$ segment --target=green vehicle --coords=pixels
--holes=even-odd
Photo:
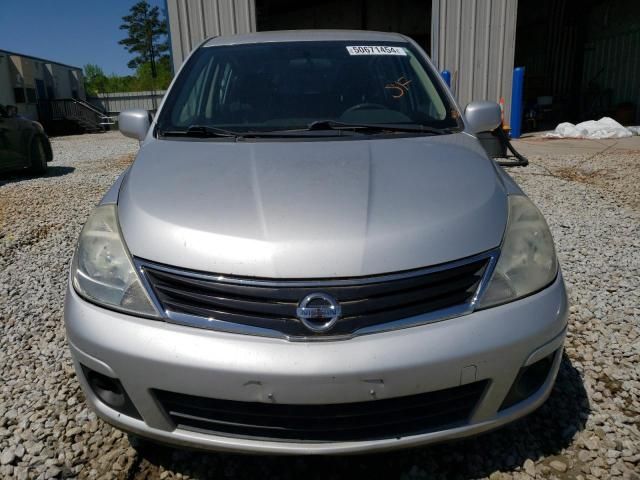
[[[0,173],[25,169],[34,174],[41,174],[46,171],[48,162],[52,161],[53,155],[50,142],[41,124],[18,115],[16,107],[0,105]]]

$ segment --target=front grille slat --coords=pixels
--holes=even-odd
[[[183,303],[173,300],[165,299],[163,302],[167,308],[173,311],[178,311],[207,318],[212,318],[226,322],[239,323],[261,327],[271,328],[274,323],[283,325],[287,322],[296,323],[293,319],[262,315],[249,315],[243,312],[237,312],[229,310],[218,310],[201,307],[191,304]]]
[[[156,398],[177,427],[221,435],[251,438],[267,438],[273,440],[332,441],[350,441],[388,438],[439,430],[467,422],[486,387],[487,380],[470,384],[411,396],[343,404],[297,405],[221,400],[187,395],[158,390],[154,391]]]
[[[431,271],[368,277],[362,278],[314,281],[292,280],[253,280],[240,277],[225,277],[164,267],[140,261],[146,278],[164,311],[216,320],[211,329],[224,324],[219,322],[267,329],[289,337],[312,338],[351,335],[363,329],[450,308],[468,305],[487,270],[490,254],[449,266],[445,265]],[[328,333],[315,333],[306,328],[296,316],[297,304],[308,294],[319,292],[330,294],[341,304],[342,316]],[[206,327],[209,323],[199,322]]]
[[[231,298],[241,298],[267,302],[277,298],[281,301],[286,301],[299,302],[299,292],[293,289],[289,290],[269,287],[258,287],[247,285],[239,285],[217,282],[214,280],[205,280],[189,277],[188,272],[183,275],[179,275],[162,271],[151,267],[146,267],[145,270],[153,283],[160,283],[168,285],[179,285],[186,290],[201,290],[211,292],[215,294],[227,296]]]
[[[455,295],[462,292],[468,294],[467,290],[475,285],[480,279],[474,276],[467,276],[457,281],[429,287],[421,287],[418,289],[388,295],[343,302],[341,304],[344,317],[361,314],[364,312],[382,312],[417,303],[426,303],[432,300],[436,301],[446,295]]]
[[[283,317],[288,316],[294,316],[296,309],[296,303],[261,302],[250,300],[244,300],[201,293],[163,285],[155,286],[159,292],[166,298],[176,298],[181,299],[185,302],[193,302],[202,306],[218,310],[227,308],[232,311],[241,312],[246,312],[250,314],[258,313],[271,315],[275,315]]]
[[[381,325],[396,320],[413,317],[424,313],[426,307],[431,311],[437,311],[445,308],[451,305],[459,305],[468,297],[468,293],[462,292],[456,296],[443,298],[433,301],[428,304],[419,303],[412,305],[404,306],[398,309],[375,312],[369,312],[365,315],[361,315],[342,318],[331,331],[334,335],[344,335],[352,331],[376,325]]]
[[[381,295],[388,295],[398,291],[409,290],[422,287],[428,287],[439,283],[452,281],[457,277],[471,275],[478,272],[486,263],[486,259],[422,276],[411,277],[390,281],[375,282],[375,277],[372,277],[372,283],[354,285],[332,286],[330,282],[326,285],[315,289],[308,287],[290,287],[287,280],[280,281],[282,286],[277,288],[273,287],[226,283],[215,279],[215,274],[209,281],[189,276],[189,271],[184,271],[184,275],[165,272],[152,266],[145,267],[145,271],[152,277],[155,283],[163,283],[167,285],[180,285],[184,289],[197,291],[201,289],[217,295],[260,301],[299,302],[301,290],[315,291],[319,289],[336,297],[343,301],[371,298]]]

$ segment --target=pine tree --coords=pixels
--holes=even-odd
[[[120,26],[120,30],[126,30],[128,35],[125,39],[120,40],[119,44],[124,45],[128,52],[136,55],[128,63],[128,68],[135,69],[146,64],[150,65],[152,78],[157,78],[157,63],[164,58],[168,58],[167,53],[169,49],[167,37],[168,30],[166,19],[160,17],[158,6],[151,7],[145,0],[141,0],[130,8],[130,14],[122,17],[124,23]]]

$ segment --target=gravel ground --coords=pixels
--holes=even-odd
[[[294,479],[301,478],[446,479],[615,478],[640,480],[640,167],[639,151],[610,149],[597,155],[535,155],[535,145],[530,150],[531,167],[510,171],[546,215],[554,234],[572,303],[566,353],[555,389],[547,403],[530,416],[499,431],[464,441],[380,455],[320,458],[242,456],[191,452],[163,447],[132,446],[127,436],[100,421],[85,405],[65,343],[62,308],[68,264],[77,235],[90,210],[130,160],[138,145],[114,133],[53,139],[55,159],[46,178],[0,177],[0,478],[111,478],[126,479],[187,478]]]

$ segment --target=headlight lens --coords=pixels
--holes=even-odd
[[[105,205],[98,207],[93,211],[82,230],[72,264],[72,274],[73,284],[77,292],[88,300],[112,308],[130,313],[147,316],[154,316],[158,315],[140,281],[121,237],[117,221],[115,205]]]
[[[542,215],[532,202],[524,195],[509,196],[509,219],[499,259],[487,288],[479,301],[478,308],[484,308],[508,302],[535,292],[543,288],[552,282],[557,274],[558,266],[552,237],[549,229]]]

